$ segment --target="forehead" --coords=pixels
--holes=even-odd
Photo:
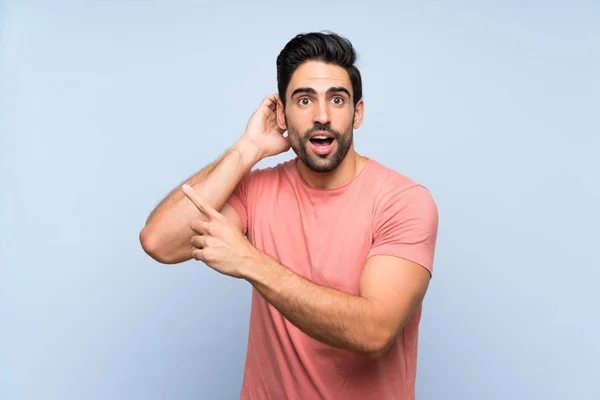
[[[352,94],[352,88],[349,76],[345,69],[339,66],[319,61],[308,61],[299,66],[292,75],[287,91],[286,96],[289,96],[295,89],[300,88],[310,87],[319,93],[324,92],[331,87],[343,86]]]

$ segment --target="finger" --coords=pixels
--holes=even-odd
[[[264,101],[263,99],[263,104],[269,104],[273,102],[276,102],[278,99],[279,98],[278,93],[273,93],[265,97]]]
[[[275,111],[277,106],[278,99],[278,95],[276,94],[271,94],[264,99],[261,105],[262,106],[267,107],[272,110],[270,111]]]
[[[199,249],[202,249],[206,247],[207,245],[206,237],[201,235],[196,235],[191,238],[191,244],[195,247]]]
[[[195,220],[190,223],[190,229],[195,232],[199,234],[204,235],[208,234],[208,225],[205,221],[199,220]]]
[[[204,261],[204,254],[202,249],[194,249],[192,252],[192,258],[199,261]]]
[[[186,196],[190,199],[200,212],[210,219],[215,219],[220,217],[220,214],[202,198],[196,193],[194,191],[191,186],[186,184],[182,186],[182,190]]]

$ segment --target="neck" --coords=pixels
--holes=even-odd
[[[308,185],[317,189],[334,189],[342,186],[353,180],[367,163],[367,158],[358,154],[354,150],[353,144],[342,161],[333,171],[322,173],[313,171],[309,168],[299,159],[297,159],[296,166],[301,179]]]

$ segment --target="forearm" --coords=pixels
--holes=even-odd
[[[260,293],[272,305],[286,318],[310,337],[334,347],[369,356],[377,356],[389,345],[390,335],[379,322],[377,307],[369,299],[351,295],[315,284],[294,273],[267,255],[263,255],[256,262],[245,269],[244,276]]]
[[[145,250],[161,261],[171,263],[181,262],[191,258],[190,249],[190,240],[193,235],[189,225],[192,220],[200,216],[198,210],[185,196],[181,190],[177,190],[181,185],[171,192],[150,214],[140,235],[140,239]],[[259,150],[241,139],[218,159],[181,184],[189,185],[214,208],[219,209],[223,206],[235,188],[243,178],[260,159]]]

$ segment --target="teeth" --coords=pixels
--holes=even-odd
[[[317,139],[327,139],[330,137],[323,135],[317,135],[319,136],[315,136],[312,138]]]

